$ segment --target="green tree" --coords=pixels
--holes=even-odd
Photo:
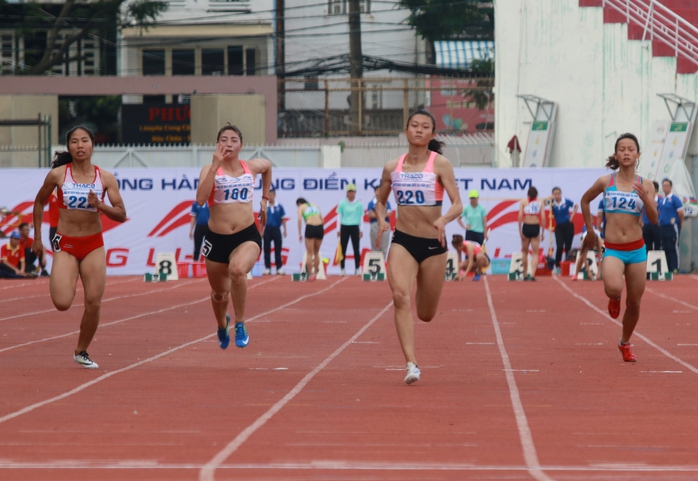
[[[406,22],[413,27],[421,37],[430,42],[461,37],[467,34],[468,27],[474,25],[480,25],[484,23],[492,23],[493,15],[493,9],[491,5],[480,0],[463,0],[459,1],[449,0],[400,0],[400,6],[409,9],[411,13]]]
[[[122,7],[129,0],[100,0],[93,2],[87,2],[75,0],[66,0],[55,15],[45,9],[45,4],[27,3],[22,15],[31,21],[22,23],[16,32],[19,36],[29,36],[40,39],[36,46],[36,54],[25,56],[25,65],[17,73],[27,75],[41,75],[57,65],[82,60],[82,55],[71,56],[67,55],[72,45],[89,35],[93,35],[97,32],[112,31],[124,26],[136,26],[146,29],[155,23],[157,17],[168,8],[168,2],[156,0],[135,0]],[[62,40],[60,34],[70,32]],[[45,32],[45,42],[42,36],[43,32]]]
[[[490,103],[494,101],[494,61],[490,59],[483,60],[473,60],[470,66],[471,71],[481,74],[477,79],[473,88],[463,90],[463,96],[475,102],[476,106],[479,110],[483,110],[487,108]]]

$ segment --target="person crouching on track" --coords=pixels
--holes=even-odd
[[[260,227],[263,228],[266,220],[267,204],[271,183],[271,163],[264,159],[240,160],[238,156],[242,148],[243,138],[241,131],[235,126],[228,124],[218,131],[216,148],[211,165],[203,166],[195,200],[201,207],[208,201],[210,216],[202,252],[205,258],[208,279],[212,289],[211,296],[213,310],[218,326],[217,333],[220,347],[225,350],[230,343],[228,304],[231,297],[235,316],[235,342],[237,347],[243,348],[249,344],[249,336],[245,324],[247,285],[247,276],[261,253],[262,243],[260,232],[255,224],[253,205],[255,178],[258,173],[262,175],[262,198],[260,204]]]
[[[378,240],[391,227],[385,222],[386,206],[391,186],[397,202],[397,224],[389,252],[388,267],[388,278],[393,297],[395,322],[398,336],[407,364],[405,382],[411,384],[419,380],[421,375],[414,352],[414,326],[411,311],[411,292],[416,279],[416,305],[418,318],[428,323],[435,316],[443,286],[447,257],[445,226],[462,214],[462,205],[452,166],[448,159],[441,155],[441,143],[434,138],[436,122],[431,114],[423,110],[416,110],[408,119],[405,131],[409,145],[408,153],[387,163],[384,167],[375,209],[379,224]],[[440,212],[445,189],[452,203],[445,216]]]
[[[604,207],[605,221],[604,228],[605,250],[603,260],[603,279],[605,292],[609,299],[608,310],[612,318],[618,318],[621,310],[621,297],[624,280],[627,291],[626,308],[622,324],[622,335],[617,346],[625,362],[635,362],[636,358],[632,351],[629,341],[639,319],[641,299],[645,289],[647,255],[642,234],[640,215],[644,206],[650,223],[656,223],[659,218],[654,200],[654,187],[651,181],[638,176],[635,171],[639,162],[640,152],[639,142],[633,134],[626,133],[620,136],[616,141],[614,154],[607,159],[606,167],[618,172],[600,177],[582,197],[581,207],[588,233],[593,231],[593,220],[590,210],[590,202],[600,194],[604,193]],[[584,242],[591,250],[596,242],[595,236],[587,235]]]
[[[59,219],[56,233],[52,240],[53,262],[49,285],[52,300],[56,308],[61,311],[69,309],[75,296],[78,278],[82,280],[84,291],[84,308],[77,345],[73,358],[75,362],[90,370],[99,367],[88,355],[87,350],[99,326],[101,303],[106,283],[106,261],[100,214],[104,215],[117,222],[124,222],[127,218],[125,209],[114,175],[91,164],[95,136],[86,128],[78,126],[68,131],[66,138],[69,151],[56,153],[52,167],[35,199],[33,214],[35,237],[32,248],[40,259],[44,250],[41,233],[45,205],[56,188],[58,193]],[[103,202],[106,194],[112,206]]]
[[[490,266],[490,260],[483,248],[478,242],[467,240],[463,241],[461,236],[453,235],[452,244],[458,252],[463,252],[465,257],[463,262],[459,263],[458,269],[459,273],[454,280],[462,281],[467,275],[472,269],[474,273],[473,281],[479,281],[482,273]],[[456,245],[460,240],[460,246]]]

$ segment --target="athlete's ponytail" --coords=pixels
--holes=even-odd
[[[67,151],[63,151],[61,152],[55,152],[51,167],[53,169],[67,164],[72,163],[73,160],[71,154]]]
[[[435,152],[439,154],[443,154],[443,150],[444,143],[439,141],[435,139],[430,140],[430,141],[428,145],[428,149]]]
[[[614,155],[617,153],[618,143],[624,139],[628,139],[633,140],[636,145],[638,154],[640,153],[640,148],[638,140],[636,136],[630,133],[625,133],[620,136],[616,141],[614,150],[614,154],[608,157],[607,161],[605,166],[612,170],[617,170],[620,166],[619,162]]]
[[[436,121],[433,115],[429,112],[423,109],[418,109],[410,114],[407,120],[406,128],[408,127],[411,119],[416,115],[423,115],[427,116],[431,119],[432,123],[432,133],[436,132],[435,131],[436,125]],[[429,140],[428,150],[443,154],[443,150],[444,143],[439,141],[435,139]]]
[[[72,156],[68,149],[67,151],[55,152],[51,167],[53,169],[73,162]],[[66,146],[69,146],[71,139],[73,135],[77,130],[81,130],[85,131],[91,140],[94,146],[94,136],[93,132],[89,129],[83,126],[78,125],[69,130],[66,134]]]

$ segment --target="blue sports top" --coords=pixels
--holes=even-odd
[[[604,192],[604,213],[625,214],[636,216],[640,216],[644,207],[644,203],[635,190],[628,192],[618,191],[616,185],[616,176],[618,174],[614,172],[611,176],[610,181]],[[642,182],[642,177],[636,176],[636,182]]]

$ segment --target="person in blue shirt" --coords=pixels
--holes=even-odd
[[[658,200],[659,224],[661,242],[661,246],[665,253],[667,258],[668,269],[674,273],[678,273],[679,259],[679,237],[684,215],[683,205],[680,199],[672,194],[673,183],[670,179],[666,178],[662,181],[662,190],[665,195]]]
[[[560,270],[560,264],[562,260],[563,250],[569,254],[572,247],[572,243],[574,238],[574,226],[572,221],[578,209],[578,205],[572,201],[563,197],[560,187],[554,187],[552,191],[552,197],[551,208],[556,224],[554,232],[555,234],[556,246],[555,267]]]
[[[269,198],[267,210],[267,221],[265,226],[263,239],[265,268],[263,274],[266,275],[271,275],[271,244],[274,243],[276,275],[284,275],[282,260],[282,228],[283,230],[283,237],[287,236],[285,213],[283,206],[275,203],[275,190],[271,189],[269,193]]]
[[[206,203],[202,206],[198,206],[198,202],[194,201],[191,210],[191,220],[189,237],[194,240],[193,260],[197,262],[199,261],[203,240],[208,230],[208,222],[210,217],[210,213],[208,203]]]
[[[370,243],[372,251],[380,251],[383,253],[384,259],[387,259],[387,255],[389,240],[389,231],[384,231],[381,238],[380,249],[377,247],[378,221],[375,211],[376,200],[381,186],[380,184],[374,187],[375,196],[368,204],[366,214],[370,222]],[[386,223],[390,224],[390,216],[392,209],[390,202],[388,200],[386,208],[386,215],[385,219]]]
[[[650,223],[648,218],[646,209],[643,209],[642,214],[642,221],[643,235],[645,246],[647,251],[656,250],[661,250],[660,231],[659,225]],[[655,188],[655,192],[659,192],[659,185],[656,181],[652,181]],[[655,194],[655,207],[656,205],[658,208],[659,196]]]

